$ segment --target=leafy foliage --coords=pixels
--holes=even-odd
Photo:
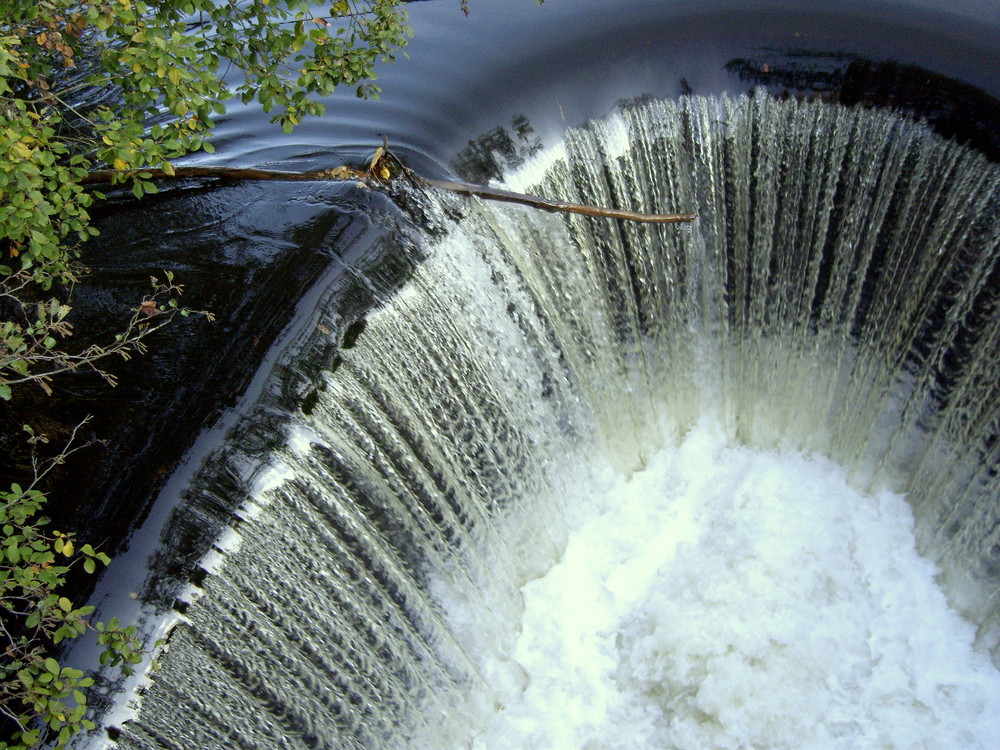
[[[0,18],[0,401],[12,398],[13,387],[32,382],[49,392],[54,375],[80,368],[94,369],[113,385],[115,379],[101,368],[102,359],[142,352],[147,337],[177,316],[192,313],[177,303],[182,290],[168,271],[138,303],[114,340],[72,353],[63,349],[71,333],[71,290],[83,271],[79,246],[96,235],[88,209],[105,195],[87,187],[87,176],[100,168],[114,171],[114,183],[128,187],[136,198],[157,191],[149,169],[174,174],[174,159],[199,150],[213,151],[207,139],[214,115],[224,113],[227,98],[258,102],[287,133],[305,117],[324,113],[320,98],[347,84],[361,97],[376,97],[375,64],[393,59],[409,37],[403,0],[331,0],[322,15],[306,0],[10,0]],[[104,649],[101,663],[128,666],[141,660],[133,626],[90,624],[91,607],[77,607],[61,593],[68,573],[77,565],[90,574],[109,562],[108,556],[51,527],[39,514],[46,499],[38,482],[74,448],[68,447],[52,461],[35,465],[33,482],[0,490],[0,610],[4,656],[0,666],[0,716],[16,729],[10,741],[0,741],[0,749],[34,747],[48,737],[62,747],[77,733],[94,725],[86,717],[86,691],[93,679],[55,659],[59,644],[94,628]]]
[[[24,301],[26,280],[45,291],[75,282],[80,275],[79,244],[96,235],[87,209],[103,195],[84,186],[88,173],[101,167],[114,170],[116,183],[127,183],[137,198],[157,191],[148,168],[174,172],[172,160],[197,150],[212,151],[208,136],[214,115],[225,111],[225,101],[235,95],[244,102],[257,101],[287,133],[305,117],[324,113],[319,99],[345,83],[363,97],[376,96],[375,64],[393,58],[409,35],[401,0],[334,0],[323,15],[303,0],[16,0],[0,22],[0,297]],[[88,359],[88,354],[53,356],[54,348],[71,330],[65,320],[70,308],[63,298],[43,301],[27,316],[23,304],[16,304],[13,319],[0,324],[0,399],[11,398],[11,385],[28,380],[46,386],[49,376]],[[140,328],[130,325],[121,344],[90,352],[91,357],[128,349]]]
[[[9,490],[0,490],[0,623],[5,658],[0,663],[0,714],[16,728],[9,742],[0,741],[0,750],[33,748],[48,733],[54,735],[57,747],[63,747],[77,732],[95,726],[85,715],[88,706],[85,691],[94,681],[78,669],[62,665],[51,655],[60,642],[77,637],[92,628],[99,632],[99,642],[104,648],[101,658],[102,664],[129,666],[142,660],[134,626],[124,628],[117,622],[91,624],[87,617],[95,611],[93,606],[75,607],[60,591],[72,566],[79,565],[92,574],[111,559],[88,544],[77,547],[74,536],[57,530],[48,531],[49,519],[37,516],[47,499],[37,487],[48,472],[73,452],[85,446],[73,446],[78,426],[66,447],[56,457],[45,462],[35,461],[33,482],[26,487],[11,483]],[[44,437],[25,427],[33,443],[47,442]]]

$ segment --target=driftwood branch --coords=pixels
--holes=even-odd
[[[669,223],[688,222],[697,218],[697,213],[661,214],[648,214],[572,203],[528,195],[483,185],[419,178],[420,181],[429,186],[461,194],[492,200],[517,203],[548,211],[573,213],[590,216],[619,219],[647,223]]]
[[[367,171],[340,166],[332,169],[299,173],[265,169],[221,167],[176,167],[169,173],[161,169],[142,170],[154,180],[205,178],[240,180],[324,181],[335,180],[358,180],[385,186],[395,176],[403,176],[418,187],[429,187],[484,199],[516,203],[548,211],[574,213],[583,215],[648,223],[675,223],[692,221],[697,217],[697,213],[649,214],[572,203],[524,194],[483,185],[462,182],[430,179],[419,176],[400,162],[386,147],[378,149]],[[122,174],[111,170],[99,170],[90,174],[81,181],[92,184],[111,183]]]
[[[367,177],[366,173],[344,167],[327,170],[296,173],[283,171],[251,168],[216,167],[175,167],[172,172],[168,173],[161,169],[152,169],[142,170],[143,174],[149,174],[153,180],[166,180],[200,178],[244,180],[318,181],[327,180],[362,179]],[[97,170],[84,177],[81,182],[88,184],[107,184],[112,182],[123,173],[111,170]]]

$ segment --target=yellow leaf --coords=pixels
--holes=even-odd
[[[102,141],[109,146],[114,145],[114,143],[111,138],[110,139],[107,135],[103,135],[105,136],[102,136]]]
[[[114,169],[121,171],[127,170],[128,166],[125,161],[120,158],[116,158],[113,162]]]
[[[176,85],[179,83],[181,76],[180,71],[176,68],[171,68],[168,72],[168,77],[171,82]]]
[[[175,176],[175,168],[171,162],[165,161],[162,166],[162,170],[166,175],[171,176]]]
[[[331,7],[332,11],[338,14],[344,14],[348,13],[350,9],[347,0],[340,0],[334,3]]]
[[[58,601],[59,607],[65,612],[69,612],[72,608],[72,604],[69,599],[65,597],[61,597]]]
[[[74,551],[74,546],[72,540],[67,540],[63,547],[63,554],[67,557],[73,556]]]

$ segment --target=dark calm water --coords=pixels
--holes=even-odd
[[[725,67],[733,58],[752,57],[764,62],[787,60],[786,53],[838,54],[840,59],[799,59],[793,64],[802,69],[846,68],[851,56],[914,64],[997,95],[1000,91],[997,32],[1000,28],[1000,13],[995,2],[944,3],[922,2],[790,2],[781,0],[745,3],[729,1],[550,0],[540,7],[530,0],[473,1],[469,18],[456,11],[456,2],[434,0],[409,4],[414,38],[405,57],[381,69],[382,98],[380,102],[357,101],[347,91],[332,98],[326,118],[306,122],[288,139],[266,127],[256,108],[232,109],[217,130],[221,158],[234,163],[252,163],[329,150],[350,154],[372,148],[383,133],[394,143],[440,165],[447,165],[469,140],[520,115],[526,116],[546,143],[558,139],[564,128],[607,113],[619,99],[646,94],[671,97],[686,91],[703,94],[748,87]]]

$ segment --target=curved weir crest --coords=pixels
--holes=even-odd
[[[709,502],[723,505],[714,520],[702,519],[721,561],[685,569],[700,608],[717,571],[740,572],[731,544],[752,544],[755,527],[732,527],[741,506],[723,492],[685,496],[685,483],[745,487],[733,496],[769,508],[773,526],[796,506],[776,506],[766,488],[828,473],[837,489],[808,490],[817,501],[845,503],[873,525],[885,516],[898,524],[880,537],[831,528],[829,536],[862,549],[866,537],[899,546],[912,509],[917,549],[937,565],[948,600],[976,627],[955,623],[956,655],[976,638],[979,656],[960,656],[975,674],[927,690],[968,697],[923,708],[994,717],[1000,689],[986,657],[1000,644],[1000,441],[1000,169],[895,114],[757,97],[635,102],[607,121],[568,131],[563,146],[509,179],[514,187],[567,200],[653,213],[697,208],[700,219],[690,227],[619,223],[430,195],[419,208],[429,247],[407,283],[353,327],[332,304],[301,356],[310,357],[317,384],[293,415],[266,401],[205,473],[176,522],[193,530],[228,522],[239,542],[204,564],[188,557],[165,564],[187,576],[202,564],[211,571],[191,589],[161,583],[159,598],[190,600],[135,718],[121,725],[117,743],[128,748],[482,748],[506,736],[501,714],[532,711],[516,703],[535,677],[518,636],[538,620],[537,601],[592,584],[570,577],[562,587],[546,574],[567,565],[590,527],[612,539],[631,484],[655,495],[645,522],[664,525],[658,562],[597,573],[611,596],[661,574],[673,544],[680,558],[698,536],[689,524]],[[618,643],[640,644],[600,678],[644,695],[650,746],[698,747],[671,713],[683,711],[711,674],[621,674],[625,663],[684,629],[686,607],[665,586],[643,594],[617,625]],[[849,712],[867,688],[865,671],[882,658],[873,651],[852,678],[858,695],[816,735],[821,747],[854,747],[874,730]],[[739,744],[732,705],[707,714],[704,701],[695,706],[721,748]],[[929,721],[949,740],[987,748],[995,736],[953,733],[954,715]],[[892,593],[867,593],[875,618],[895,606]],[[780,534],[767,553],[795,570],[794,539],[783,554]],[[770,469],[757,474],[732,456],[755,456]],[[373,292],[383,288],[377,273],[354,271]],[[568,683],[589,662],[561,665]],[[849,523],[831,510],[805,538],[828,522]],[[930,581],[931,567],[914,556],[912,566]],[[254,495],[252,477],[277,477]],[[763,642],[779,642],[765,616]],[[330,355],[347,327],[351,344]],[[614,554],[627,556],[633,543],[626,536]],[[737,673],[705,660],[715,676]],[[816,600],[795,616],[807,623]],[[773,665],[767,651],[746,656]],[[928,593],[920,606],[944,606]]]

